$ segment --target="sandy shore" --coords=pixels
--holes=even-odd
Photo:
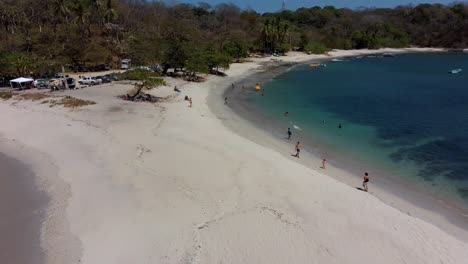
[[[0,231],[2,235],[0,242],[0,258],[3,263],[39,263],[43,262],[43,253],[40,245],[41,225],[47,204],[47,195],[43,192],[38,191],[34,184],[35,179],[33,173],[24,164],[0,152],[0,164],[2,179],[2,183],[0,186],[0,212],[2,216],[0,223]]]
[[[48,193],[50,200],[42,230],[41,242],[47,263],[360,263],[464,263],[468,257],[468,245],[432,224],[404,213],[384,203],[372,194],[362,192],[286,157],[274,150],[243,137],[226,127],[226,121],[248,123],[227,111],[214,113],[212,105],[219,102],[226,86],[258,70],[266,62],[277,63],[270,58],[261,58],[249,63],[232,65],[227,77],[210,77],[206,83],[188,83],[167,79],[172,85],[152,91],[155,95],[171,96],[167,101],[155,104],[125,102],[115,97],[129,90],[129,85],[114,83],[61,93],[84,99],[96,101],[95,105],[75,110],[49,106],[38,101],[0,101],[0,134],[3,142],[9,142],[8,154],[16,159],[27,160],[27,165],[36,175],[40,188]],[[294,53],[280,59],[284,62],[300,62],[322,57]],[[194,99],[192,108],[182,99],[186,94]],[[351,56],[349,52],[335,51],[331,56]],[[178,96],[173,93],[173,84],[183,90]]]

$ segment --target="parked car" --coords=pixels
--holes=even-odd
[[[103,83],[101,79],[98,79],[94,77],[82,77],[79,81],[78,80],[79,84],[84,85],[95,85]]]
[[[105,75],[103,76],[99,76],[95,77],[98,78],[102,80],[102,83],[110,83],[112,80],[109,76]]]
[[[123,59],[121,62],[121,69],[126,70],[128,70],[129,69],[131,64],[131,60],[129,59]]]
[[[64,74],[63,76],[63,73],[58,73],[54,76],[52,77],[56,79],[63,78]],[[65,77],[69,77],[69,75],[67,74],[65,74]]]
[[[120,76],[119,75],[115,73],[110,73],[112,74],[108,74],[111,78],[113,81],[119,81],[120,80]]]
[[[35,85],[36,89],[44,89],[48,88],[49,80],[45,79],[36,79],[34,82],[34,87]]]
[[[51,79],[48,83],[47,88],[51,89],[52,90],[60,90],[64,89],[64,85],[61,79]]]
[[[143,70],[152,71],[152,68],[149,66],[138,66],[137,69]]]
[[[76,87],[76,82],[74,78],[69,77],[67,78],[66,79],[68,86],[69,89],[75,89]]]
[[[103,82],[103,80],[101,78],[97,77],[91,77],[95,82],[97,84],[102,84]]]

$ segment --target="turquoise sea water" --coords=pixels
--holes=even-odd
[[[321,155],[333,160],[337,154],[364,166],[371,164],[393,175],[426,185],[434,190],[456,196],[468,204],[468,54],[456,53],[433,54],[404,54],[391,58],[375,56],[359,58],[346,59],[342,62],[326,62],[327,67],[315,69],[307,65],[297,67],[277,77],[263,85],[264,97],[259,92],[250,99],[262,113],[270,117],[283,120],[286,126],[290,126],[296,139],[306,142],[308,148],[320,147]],[[448,70],[460,68],[465,70],[458,74],[449,74]],[[287,118],[282,115],[286,111],[290,112]]]

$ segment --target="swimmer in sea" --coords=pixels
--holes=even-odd
[[[338,128],[341,129],[342,127],[341,123],[339,123]]]
[[[290,112],[285,112],[284,115],[286,117],[288,117],[289,113]]]

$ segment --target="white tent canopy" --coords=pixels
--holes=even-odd
[[[18,78],[15,79],[11,80],[10,79],[10,83],[22,83],[31,82],[35,81],[31,78],[27,78],[22,77]]]
[[[19,78],[15,78],[17,79],[10,80],[10,84],[12,88],[24,88],[23,85],[24,84],[32,83],[34,80],[31,78],[27,78],[21,77]]]

